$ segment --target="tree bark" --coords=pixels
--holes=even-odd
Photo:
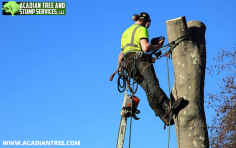
[[[173,50],[172,55],[172,59],[174,70],[174,84],[172,90],[172,98],[176,100],[181,97],[185,98],[182,108],[178,113],[173,116],[175,121],[175,125],[177,137],[178,148],[197,148],[201,147],[208,148],[209,144],[208,133],[206,123],[204,107],[204,84],[205,78],[206,56],[205,37],[205,33],[206,27],[202,22],[196,21],[191,21],[187,24],[184,16],[179,18],[173,19],[166,22],[168,38],[169,42],[173,41],[185,34],[189,32],[189,37],[178,44]]]

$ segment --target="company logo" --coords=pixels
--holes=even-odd
[[[11,13],[13,17],[15,15],[13,14],[20,11],[20,5],[18,4],[14,1],[9,1],[9,2],[4,4],[2,10],[6,12],[7,13]]]
[[[2,14],[5,15],[13,15],[11,16],[18,15],[65,15],[66,13],[66,3],[64,2],[20,2],[10,1],[8,2],[3,2],[2,5]]]

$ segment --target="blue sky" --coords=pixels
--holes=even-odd
[[[110,1],[106,0],[94,1],[66,0],[66,16],[6,16],[0,15],[1,27],[0,67],[1,71],[0,76],[0,141],[7,140],[39,140],[65,140],[73,140],[82,142],[80,146],[62,146],[67,147],[94,148],[98,147],[111,148],[116,146],[120,117],[120,111],[124,94],[118,92],[116,83],[117,75],[111,83],[108,78],[116,69],[118,55],[120,51],[120,37],[125,29],[134,23],[131,18],[135,14],[142,12],[148,12],[153,20],[149,32],[150,38],[163,35],[167,38],[165,21],[186,15],[186,21],[195,20],[202,21],[206,26],[207,65],[213,64],[212,60],[219,49],[230,49],[236,39],[235,35],[236,31],[235,9],[236,1],[232,0],[225,1],[221,0],[209,1],[200,0],[192,2],[188,0],[170,1],[143,1],[139,0],[135,1]],[[137,95],[141,100],[139,106],[140,111],[140,121],[133,121],[131,147],[139,148],[150,147],[167,147],[168,130],[163,130],[163,124],[160,119],[155,117],[154,113],[149,106],[144,91],[139,87]],[[156,62],[154,66],[162,89],[168,94],[168,85],[166,59],[165,58]],[[206,75],[205,82],[205,91],[213,92],[217,90],[216,82],[217,78],[212,78]],[[177,148],[175,129],[172,125],[170,147]],[[207,123],[209,124],[214,114],[211,110],[206,110]],[[170,70],[171,89],[174,81],[172,64]],[[124,148],[128,146],[128,133],[127,131]],[[50,146],[34,146],[41,148]],[[31,146],[21,146],[22,148]],[[165,44],[169,43],[166,39]]]

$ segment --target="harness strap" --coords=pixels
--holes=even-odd
[[[133,49],[131,50],[130,50],[125,53],[124,52],[124,56],[131,52],[136,51],[141,51],[137,49]],[[133,47],[134,47],[134,46],[133,45]]]

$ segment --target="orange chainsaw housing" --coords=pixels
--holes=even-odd
[[[140,101],[140,99],[138,97],[134,96],[133,97],[133,106],[136,110],[138,106],[138,105]],[[128,107],[131,107],[131,103],[128,103]]]

